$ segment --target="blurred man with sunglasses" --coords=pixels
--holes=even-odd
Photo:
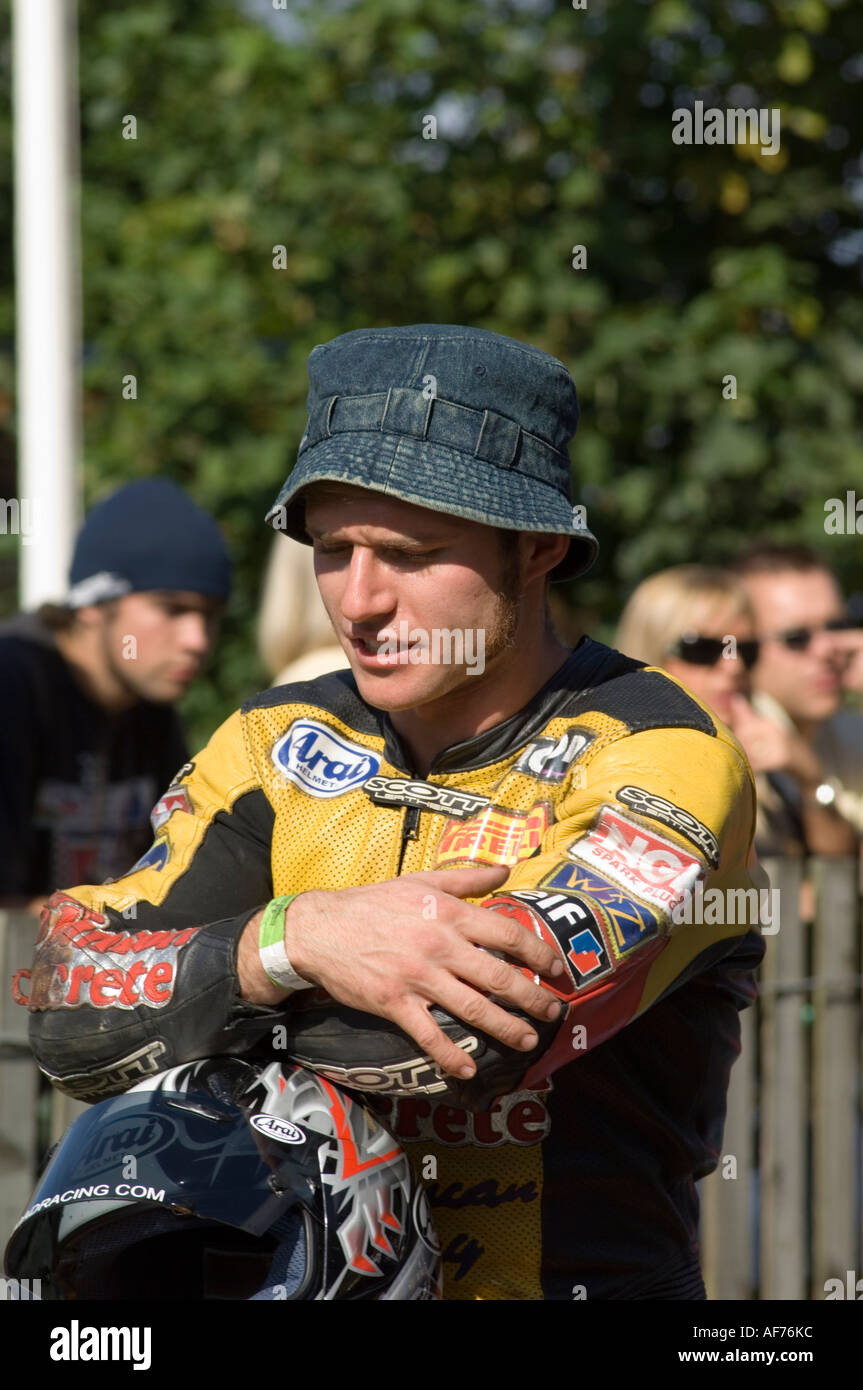
[[[737,700],[731,723],[756,768],[774,767],[769,780],[787,818],[795,823],[801,850],[823,854],[855,854],[863,827],[863,719],[841,710],[843,669],[848,660],[841,635],[849,626],[839,584],[819,556],[803,546],[762,543],[752,547],[736,559],[731,568],[745,581],[755,615],[760,654],[753,670],[753,710]],[[788,843],[766,844],[759,835],[759,853],[787,853]],[[777,762],[779,744],[784,752]]]

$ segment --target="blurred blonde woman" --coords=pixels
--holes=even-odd
[[[318,591],[315,575],[313,549],[277,532],[273,541],[264,584],[258,620],[258,646],[260,655],[274,685],[313,679],[334,670],[347,668],[349,664],[342,648],[338,643]]]
[[[721,569],[693,564],[676,566],[653,575],[638,586],[627,603],[621,617],[615,645],[627,655],[667,670],[714,710],[724,722],[731,723],[735,713],[734,697],[748,695],[750,684],[749,672],[757,659],[758,645],[754,633],[754,617],[744,583]]]

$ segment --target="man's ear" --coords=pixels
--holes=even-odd
[[[122,599],[117,598],[99,604],[85,605],[76,610],[76,617],[81,629],[91,630],[103,626],[106,622],[116,611]]]
[[[524,582],[529,582],[549,574],[564,558],[571,542],[566,535],[549,533],[522,533],[523,552],[522,557]]]
[[[103,620],[102,605],[85,605],[75,610],[75,618],[80,630],[86,629],[90,630],[101,625]]]

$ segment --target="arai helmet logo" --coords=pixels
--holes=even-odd
[[[272,758],[275,765],[285,776],[309,794],[326,798],[338,796],[362,784],[379,770],[380,757],[372,751],[345,739],[324,725],[310,719],[301,719],[294,722],[289,730],[272,748]]]
[[[176,1139],[176,1125],[170,1117],[139,1111],[131,1113],[124,1111],[102,1123],[89,1139],[79,1162],[78,1171],[88,1179],[111,1171],[120,1165],[126,1154],[131,1152],[137,1160],[158,1154]]]
[[[306,1135],[303,1130],[291,1122],[275,1115],[265,1114],[257,1114],[251,1117],[251,1125],[262,1133],[280,1143],[299,1144],[306,1142]]]

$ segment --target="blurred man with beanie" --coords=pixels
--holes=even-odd
[[[151,477],[123,487],[91,509],[78,535],[71,567],[69,592],[60,604],[45,604],[34,614],[21,614],[0,627],[0,767],[0,904],[35,908],[53,888],[85,878],[99,881],[125,873],[150,843],[150,817],[157,796],[188,755],[174,704],[201,670],[230,590],[230,558],[216,523],[170,481]]]

